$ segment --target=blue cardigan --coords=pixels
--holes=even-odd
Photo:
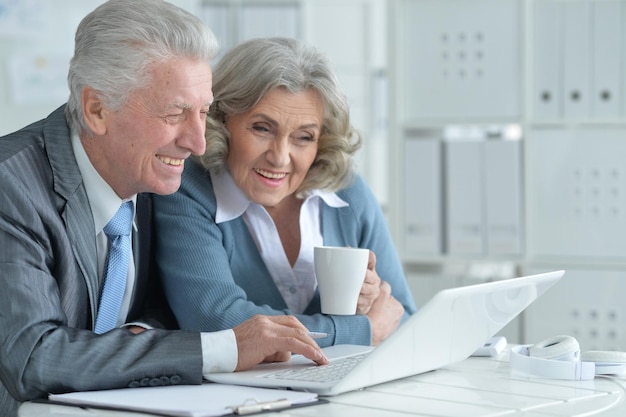
[[[371,343],[371,330],[369,320],[365,315],[343,316],[330,316],[321,314],[319,295],[317,292],[303,314],[296,314],[289,310],[264,263],[242,217],[219,224],[215,223],[216,201],[209,174],[197,162],[188,160],[184,171],[180,191],[170,196],[154,196],[157,242],[157,260],[168,300],[182,330],[215,331],[232,328],[257,314],[274,315],[295,315],[309,330],[330,333],[329,337],[317,340],[320,346],[349,343],[367,345]],[[324,205],[321,210],[324,245],[368,248],[376,254],[378,275],[391,284],[393,296],[405,307],[404,321],[416,308],[379,204],[360,176],[351,186],[336,193],[350,205],[339,209]]]

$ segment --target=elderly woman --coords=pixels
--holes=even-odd
[[[355,171],[352,157],[361,145],[361,138],[351,126],[346,98],[325,57],[317,50],[292,39],[272,38],[250,40],[229,51],[216,67],[213,80],[214,99],[207,118],[207,150],[203,157],[186,165],[180,191],[173,196],[154,196],[158,235],[158,259],[168,300],[181,328],[208,331],[231,328],[257,314],[276,315],[294,315],[311,331],[328,333],[328,337],[317,340],[320,346],[346,343],[376,345],[390,335],[415,307],[381,210],[371,191]],[[322,315],[313,264],[313,248],[320,245],[370,248],[370,259],[355,316]]]

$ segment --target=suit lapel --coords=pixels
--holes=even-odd
[[[91,314],[92,318],[96,315],[99,286],[97,270],[97,253],[93,218],[78,166],[76,162],[71,144],[70,132],[65,117],[65,106],[62,106],[50,115],[46,120],[44,128],[44,139],[53,174],[54,186],[55,191],[61,199],[61,215],[64,221],[73,249],[76,260],[82,272],[89,293]]]

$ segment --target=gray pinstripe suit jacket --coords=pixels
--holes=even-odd
[[[0,415],[14,417],[19,402],[45,396],[49,393],[178,383],[197,384],[202,382],[202,359],[199,333],[158,330],[147,331],[135,336],[123,328],[99,336],[90,332],[97,310],[99,290],[94,225],[88,200],[72,150],[69,131],[62,106],[45,119],[0,139]],[[155,284],[151,263],[149,196],[140,194],[137,205],[138,221],[137,283],[128,319],[140,319],[145,310],[145,300]]]

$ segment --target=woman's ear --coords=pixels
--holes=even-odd
[[[86,126],[96,135],[104,135],[106,132],[106,110],[104,107],[96,90],[90,87],[84,87],[81,93],[81,99],[83,112],[83,116]]]

